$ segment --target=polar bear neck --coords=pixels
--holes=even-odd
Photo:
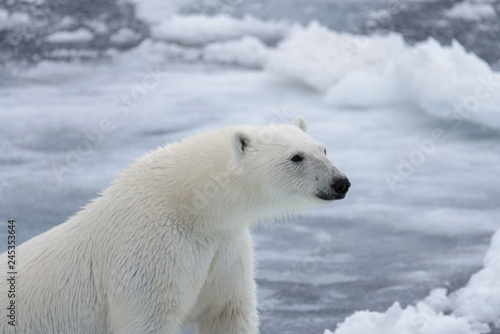
[[[184,139],[182,142],[176,142],[160,148],[142,157],[118,178],[113,187],[112,193],[117,194],[124,192],[129,193],[128,200],[132,206],[138,203],[144,203],[158,211],[150,213],[156,220],[164,216],[174,215],[178,217],[186,217],[186,224],[205,224],[211,226],[208,222],[218,221],[221,229],[245,226],[259,219],[274,215],[273,209],[262,196],[258,184],[247,181],[239,169],[232,153],[230,136],[234,128],[224,128]]]

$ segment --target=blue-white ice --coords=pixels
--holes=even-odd
[[[478,333],[482,324],[495,322],[469,311],[475,304],[460,303],[460,297],[445,297],[442,289],[427,299],[430,310],[416,304],[438,287],[454,291],[466,285],[472,274],[481,269],[493,232],[500,228],[500,184],[499,75],[474,55],[465,53],[458,45],[450,48],[433,43],[408,48],[397,36],[368,38],[369,44],[348,61],[329,44],[340,39],[355,46],[366,41],[353,35],[341,35],[320,26],[293,27],[293,23],[224,17],[172,16],[164,19],[153,16],[155,38],[124,54],[117,52],[110,63],[42,63],[28,70],[11,68],[4,72],[0,89],[0,182],[1,186],[0,215],[3,239],[7,219],[17,219],[19,241],[24,241],[64,221],[95,196],[129,163],[153,148],[194,133],[235,123],[260,124],[291,121],[297,113],[306,116],[310,135],[327,146],[330,159],[349,177],[353,185],[346,199],[275,225],[260,228],[254,233],[258,266],[259,299],[262,333],[322,333],[326,327],[337,334],[365,333],[421,333],[430,328],[437,334],[458,333],[470,324]],[[463,296],[479,296],[473,291],[484,289],[497,297],[499,282],[486,279],[473,283]],[[479,107],[442,119],[444,113],[469,97],[479,99]],[[478,96],[476,90],[482,79],[491,81]],[[453,312],[455,318],[442,320],[439,311]],[[380,312],[357,315],[343,322],[357,310]],[[490,249],[489,258],[498,259],[499,253]],[[450,303],[436,307],[436,300]],[[391,49],[404,57],[391,56]],[[446,327],[424,327],[430,323]],[[285,40],[274,47],[271,41]],[[147,17],[148,7],[140,12]]]

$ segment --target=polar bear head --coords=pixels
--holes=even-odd
[[[247,189],[250,189],[265,202],[285,210],[291,210],[317,204],[322,204],[344,198],[350,186],[349,179],[328,159],[325,146],[319,143],[306,133],[307,124],[303,117],[299,116],[290,124],[284,125],[275,125],[252,128],[243,128],[235,130],[232,135],[233,154],[237,157],[240,173],[244,174],[247,181]]]

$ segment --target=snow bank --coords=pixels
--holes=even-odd
[[[477,334],[490,332],[490,324],[500,328],[500,229],[492,238],[491,246],[484,259],[484,268],[473,276],[465,287],[446,297],[446,289],[436,289],[423,301],[414,306],[409,306],[403,310],[397,302],[384,313],[365,311],[357,312],[338,325],[335,333],[325,330],[324,334],[356,334],[360,333],[381,334],[414,334],[421,333],[444,334]]]
[[[248,16],[241,19],[233,18],[226,15],[209,16],[203,15],[190,15],[186,16],[174,16],[169,19],[163,20],[161,24],[152,27],[152,36],[157,39],[167,42],[181,44],[179,45],[202,46],[214,42],[218,42],[239,39],[245,36],[253,36],[267,43],[275,43],[283,38],[289,29],[289,25],[283,22],[264,21]]]
[[[444,15],[449,18],[456,19],[460,19],[470,21],[478,21],[483,19],[494,18],[496,15],[495,9],[492,4],[485,3],[481,3],[461,2],[463,3],[458,3],[448,10],[444,12]]]
[[[466,52],[458,42],[454,42],[448,47],[443,47],[432,38],[413,47],[407,46],[400,35],[373,36],[369,37],[333,32],[315,22],[306,27],[294,27],[288,37],[270,54],[267,66],[269,70],[302,82],[316,89],[326,93],[327,102],[338,107],[369,108],[399,105],[416,105],[433,116],[465,119],[495,128],[500,128],[500,74],[492,71],[486,63],[473,54]]]

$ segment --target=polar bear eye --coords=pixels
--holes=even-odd
[[[324,148],[324,149],[324,153],[326,156],[327,152],[326,148]]]
[[[294,162],[301,162],[304,158],[304,157],[298,154],[297,154],[293,156],[290,160]]]

